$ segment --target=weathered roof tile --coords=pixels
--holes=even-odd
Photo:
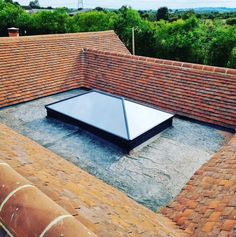
[[[91,47],[97,49],[123,53],[123,54],[130,54],[113,30],[104,32],[82,33],[69,34],[51,35],[4,38],[0,38],[0,98],[6,98],[0,101],[0,107],[22,102],[31,99],[33,99],[83,86],[83,55],[80,54],[83,47]]]
[[[191,236],[195,237],[206,236],[202,233],[207,233],[207,236],[218,236],[223,235],[227,230],[227,234],[236,227],[236,195],[235,197],[236,188],[236,136],[234,136],[229,143],[222,148],[218,153],[214,155],[210,161],[203,165],[186,185],[183,190],[169,206],[165,208],[163,208],[161,212],[181,226],[186,232],[193,231]],[[191,208],[191,213],[187,210],[190,208],[189,203],[195,203]],[[179,218],[186,217],[182,222],[178,222]],[[179,205],[183,205],[183,209],[179,209]],[[192,222],[196,223],[193,229]]]
[[[134,237],[138,236],[143,237],[147,236],[150,237],[186,236],[186,234],[179,230],[173,222],[169,219],[160,214],[156,214],[128,198],[125,194],[106,184],[48,150],[42,147],[29,139],[18,134],[4,125],[0,124],[0,156],[2,160],[12,166],[15,170],[28,179],[37,187],[57,203],[69,212],[85,226],[99,236],[110,237],[123,237],[128,233],[130,237]],[[61,227],[53,229],[51,233],[58,233]],[[22,152],[24,153],[24,161],[21,156]],[[14,152],[16,148],[20,152]]]

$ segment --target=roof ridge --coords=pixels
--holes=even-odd
[[[63,226],[63,233],[66,235],[65,233],[73,235],[76,231],[83,236],[95,237],[98,235],[95,234],[83,224],[77,220],[66,210],[55,202],[30,182],[14,170],[9,164],[2,161],[1,164],[5,164],[0,167],[1,172],[4,174],[4,178],[0,178],[0,182],[5,188],[1,189],[0,199],[2,203],[0,213],[1,225],[8,234],[10,236],[14,236],[10,233],[15,233],[18,237],[20,234],[25,235],[35,232],[37,236],[44,237],[50,233],[50,236],[60,233]],[[16,208],[15,216],[12,206],[19,206],[20,203],[20,208]],[[43,203],[44,208],[38,208],[39,203]],[[20,227],[12,223],[22,223]],[[69,218],[69,220],[61,222],[66,218]],[[7,218],[11,214],[11,219]],[[37,221],[34,220],[37,215]],[[28,217],[24,217],[26,213]],[[26,219],[26,222],[21,221]],[[31,198],[24,198],[27,196]]]
[[[125,124],[127,135],[129,141],[130,139],[129,125],[128,121],[126,109],[125,105],[125,101],[124,97],[121,97],[123,112],[123,113],[125,120]]]
[[[170,67],[173,69],[173,67],[178,68],[180,68],[188,70],[198,71],[212,73],[222,74],[227,75],[236,76],[236,69],[232,68],[228,68],[215,66],[201,64],[185,62],[171,60],[156,58],[143,56],[127,54],[118,52],[112,52],[100,50],[93,48],[84,48],[84,52],[88,51],[98,53],[104,55],[116,56],[125,57],[125,58],[134,60],[143,61],[150,63],[155,63],[163,66]]]
[[[118,99],[121,101],[122,107],[125,123],[126,134],[128,139],[129,140],[130,140],[130,136],[129,127],[127,116],[125,104],[125,99],[124,97],[119,95],[115,95],[111,93],[102,91],[97,89],[92,89],[93,92],[95,92],[105,95]]]
[[[14,42],[24,41],[37,40],[47,40],[56,39],[69,38],[73,37],[76,38],[79,36],[81,37],[86,36],[103,35],[107,35],[112,34],[116,35],[114,31],[115,30],[108,30],[106,31],[87,32],[68,33],[58,34],[53,34],[35,35],[26,36],[14,37],[0,37],[0,43],[7,42],[7,43]]]

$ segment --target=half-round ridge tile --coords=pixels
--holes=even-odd
[[[84,226],[76,221],[73,217],[68,217],[59,222],[55,225],[47,232],[45,233],[44,237],[59,237],[63,236],[64,237],[88,237],[88,236],[92,237],[96,237],[97,236]]]
[[[13,233],[17,233],[16,236],[23,237],[38,237],[44,230],[48,225],[51,222],[56,218],[61,215],[69,214],[63,209],[57,205],[40,191],[34,187],[28,187],[17,192],[12,196],[4,206],[0,214],[0,219],[9,229]]]
[[[1,163],[0,168],[0,221],[11,234],[16,237],[42,237],[46,236],[60,237],[63,232],[63,236],[74,237],[78,236],[83,237],[95,237],[95,235],[60,206],[53,201],[43,193],[15,171],[9,165]]]
[[[0,206],[2,203],[11,192],[17,189],[17,188],[27,184],[30,184],[30,182],[21,176],[9,166],[5,163],[2,163],[0,160],[1,165],[0,163]]]

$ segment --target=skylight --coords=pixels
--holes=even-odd
[[[48,117],[53,117],[69,123],[75,124],[95,133],[129,150],[137,146],[168,127],[172,125],[173,115],[123,98],[99,91],[92,90],[83,94],[47,105],[46,108]]]

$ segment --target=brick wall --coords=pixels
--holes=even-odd
[[[113,31],[102,32],[67,34],[39,36],[0,38],[0,108],[6,106],[23,102],[83,86],[83,63],[81,49],[87,47],[110,51],[120,52],[128,54],[129,52]]]
[[[236,70],[230,69],[213,67],[201,65],[177,62],[136,56],[92,50],[85,50],[85,71],[84,86],[109,92],[156,106],[162,109],[205,122],[224,126],[236,129]]]

